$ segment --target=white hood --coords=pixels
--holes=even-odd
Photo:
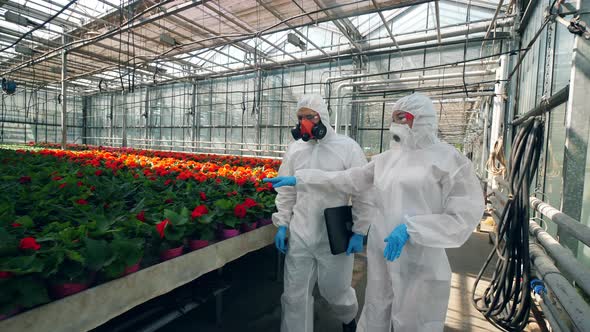
[[[431,99],[423,94],[415,93],[398,100],[393,107],[393,112],[398,111],[402,111],[410,113],[414,116],[413,126],[410,131],[412,132],[411,139],[407,140],[405,146],[411,149],[422,149],[438,142],[437,134],[438,124],[438,118]]]
[[[301,97],[298,102],[296,111],[302,108],[307,108],[319,113],[321,121],[325,125],[327,129],[327,133],[323,140],[329,137],[336,133],[330,124],[330,116],[326,105],[322,97],[318,94],[306,94]]]

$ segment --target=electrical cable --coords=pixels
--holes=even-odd
[[[515,138],[509,161],[508,178],[510,194],[494,233],[496,237],[494,246],[478,275],[472,291],[472,303],[477,310],[481,312],[488,321],[502,331],[522,331],[528,322],[531,305],[531,272],[529,250],[529,190],[538,166],[543,144],[543,121],[537,118],[531,118],[524,123]],[[491,281],[480,298],[475,294],[484,274],[489,268],[494,257],[497,258]]]
[[[39,25],[33,28],[24,34],[20,37],[14,42],[10,45],[0,50],[0,54],[1,53],[14,46],[17,44],[29,35],[33,33],[35,31],[41,28],[52,21],[78,0],[72,0],[67,4],[59,11],[51,17]]]

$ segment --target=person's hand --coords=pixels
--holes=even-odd
[[[275,236],[275,245],[276,247],[281,253],[286,254],[287,250],[286,239],[287,226],[280,226]]]
[[[409,235],[407,231],[407,227],[405,224],[401,224],[396,227],[384,241],[387,242],[386,246],[384,250],[384,256],[387,260],[392,261],[396,260],[401,254],[403,248],[409,238]]]
[[[268,182],[272,184],[274,188],[278,188],[284,186],[295,186],[297,181],[295,176],[278,176],[280,177],[270,178],[265,178],[264,177],[263,182]]]
[[[346,253],[348,257],[351,253],[355,253],[362,252],[363,248],[363,244],[364,236],[359,234],[354,233],[351,237],[349,241],[348,247]]]

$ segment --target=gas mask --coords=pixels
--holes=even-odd
[[[402,146],[408,144],[413,135],[411,128],[407,124],[391,123],[390,128],[390,132],[392,136],[390,143],[390,148]]]
[[[320,120],[316,125],[310,120],[306,119],[302,119],[295,127],[291,129],[291,133],[295,140],[301,139],[306,142],[312,139],[320,139],[324,138],[327,132],[326,126]]]

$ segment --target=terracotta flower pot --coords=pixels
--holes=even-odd
[[[226,229],[222,228],[219,233],[220,240],[221,239],[228,239],[239,235],[240,234],[240,230],[236,229]]]
[[[256,222],[258,222],[258,226],[260,227],[272,224],[272,219],[270,218],[266,219],[260,219]]]
[[[256,229],[257,227],[257,222],[254,222],[249,224],[245,223],[241,225],[241,231],[244,233],[249,232]]]
[[[90,283],[86,282],[87,283],[64,283],[52,285],[50,287],[50,292],[54,298],[58,299],[66,297],[82,291],[88,288]]]
[[[136,264],[126,267],[122,275],[123,276],[124,276],[137,272],[140,268],[140,264],[142,259],[140,258],[138,262]]]
[[[209,245],[209,241],[207,240],[189,240],[189,247],[191,251],[197,250],[208,246]]]
[[[18,307],[17,307],[5,314],[0,314],[0,321],[1,321],[8,318],[13,316],[19,313],[21,309]]]
[[[175,258],[182,255],[183,253],[183,246],[180,246],[180,247],[164,250],[160,252],[160,261],[164,261]]]

